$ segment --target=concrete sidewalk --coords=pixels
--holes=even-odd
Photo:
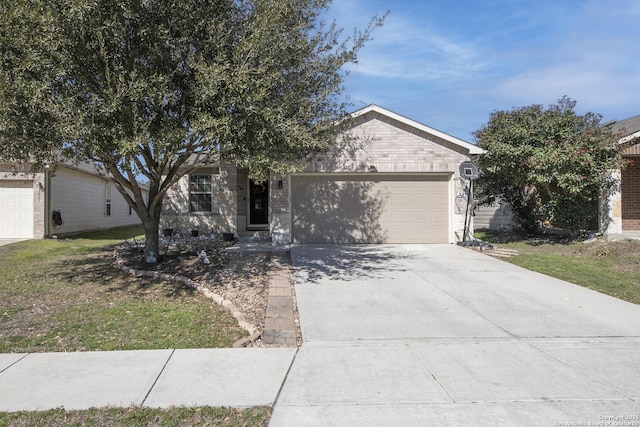
[[[270,405],[274,402],[297,350],[293,348],[257,348],[253,349],[209,349],[53,353],[0,354],[0,411],[44,410],[60,407],[70,410],[80,410],[94,407],[115,406],[119,407],[140,406],[163,408],[174,406],[221,406],[242,407]]]
[[[274,409],[270,426],[503,426],[616,425],[614,420],[627,422],[619,425],[640,426],[640,307],[452,245],[417,245],[413,246],[302,246],[292,248],[298,306],[304,343],[300,349]]]

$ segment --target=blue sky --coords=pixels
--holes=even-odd
[[[375,30],[373,38],[360,53],[358,65],[350,65],[345,87],[354,110],[373,103],[456,137],[473,142],[472,133],[488,122],[491,112],[535,104],[549,105],[566,95],[577,102],[576,111],[580,114],[594,112],[603,116],[603,122],[613,119],[622,119],[640,114],[640,0],[629,0],[334,0],[328,14],[348,36],[354,28],[364,29],[373,15],[391,11],[383,26]]]

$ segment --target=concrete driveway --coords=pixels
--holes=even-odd
[[[18,238],[10,238],[12,239],[6,238],[2,238],[4,239],[0,239],[0,246],[3,246],[22,241],[28,240],[30,239]]]
[[[274,409],[271,426],[508,425],[554,426],[567,425],[617,425],[640,425],[640,307],[555,279],[523,269],[479,253],[452,245],[371,246],[300,246],[291,248],[303,341]]]

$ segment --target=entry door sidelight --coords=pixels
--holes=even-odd
[[[268,210],[269,193],[268,191],[269,185],[268,181],[256,182],[250,179],[249,191],[250,189],[249,202],[249,226],[268,226]]]

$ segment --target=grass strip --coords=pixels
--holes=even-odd
[[[175,407],[167,409],[141,408],[94,408],[83,411],[67,411],[62,408],[38,412],[0,412],[0,425],[11,427],[42,426],[46,427],[61,426],[81,426],[92,427],[117,426],[121,427],[158,426],[168,427],[207,426],[247,426],[258,427],[267,426],[271,415],[270,407],[258,407],[242,409],[202,407],[194,408]]]
[[[247,334],[228,311],[197,292],[179,283],[170,283],[144,278],[134,278],[117,269],[109,247],[135,235],[140,239],[140,227],[94,232],[62,240],[35,240],[22,242],[0,248],[0,353],[60,351],[157,349],[172,348],[207,348],[228,347]]]
[[[520,254],[503,259],[512,264],[575,284],[636,304],[640,304],[640,240],[623,240],[607,242],[603,239],[591,240],[587,242],[578,240],[572,241],[555,236],[522,236],[511,233],[501,233],[489,231],[483,231],[475,234],[479,239],[496,245],[501,248],[517,250]]]

